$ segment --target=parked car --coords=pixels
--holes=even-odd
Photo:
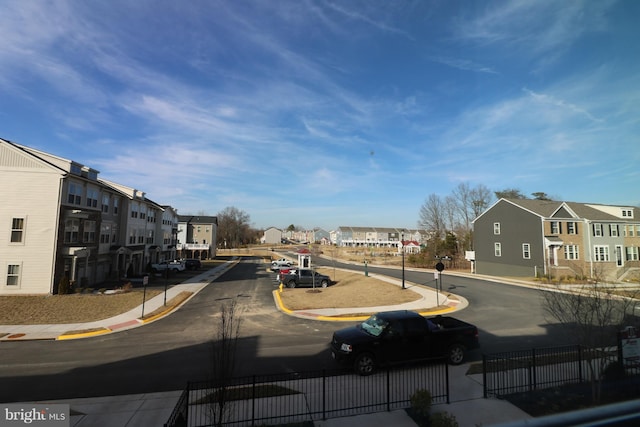
[[[426,318],[412,311],[403,310],[399,311],[381,312],[371,316],[359,325],[339,330],[334,333],[331,343],[332,356],[337,362],[353,364],[355,371],[361,375],[370,375],[378,366],[436,357],[446,357],[451,364],[461,364],[465,358],[465,352],[479,347],[477,327],[473,325],[451,317],[438,316],[431,318]]]
[[[287,274],[280,274],[279,276],[280,282],[286,285],[287,287],[292,288],[304,286],[312,286],[325,288],[333,283],[330,277],[308,269],[300,269],[298,270],[293,270]]]
[[[181,261],[177,260],[171,261],[163,261],[159,263],[153,264],[151,266],[152,272],[155,273],[163,272],[167,270],[179,272],[184,271],[186,268],[185,264]]]
[[[198,270],[200,269],[202,265],[200,260],[198,259],[190,258],[188,259],[184,259],[183,261],[187,270]]]
[[[275,260],[271,262],[271,268],[275,270],[278,270],[284,267],[289,267],[292,265],[291,261],[286,258],[280,258],[282,259]]]

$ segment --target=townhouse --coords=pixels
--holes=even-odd
[[[640,209],[632,206],[620,206],[571,202],[522,199],[500,199],[474,220],[474,252],[469,256],[477,273],[490,275],[531,277],[543,275],[589,278],[610,281],[622,280],[627,273],[640,270],[639,250],[640,244]]]
[[[216,216],[190,215],[178,215],[177,244],[178,253],[180,258],[186,258],[209,259],[215,258],[216,254],[217,228],[218,224]]]
[[[361,246],[370,247],[401,247],[401,240],[416,242],[419,245],[426,243],[428,235],[425,231],[404,229],[404,228],[366,227],[362,227],[340,226],[335,234],[335,244],[338,246],[348,246],[357,247]]]
[[[97,170],[73,161],[5,140],[0,138],[0,191],[5,201],[0,207],[0,280],[0,295],[39,294],[56,294],[63,276],[77,287],[95,287],[106,281],[124,278],[139,277],[147,272],[149,264],[177,257],[178,213],[172,206],[161,205],[146,197],[145,193],[137,189],[101,179]]]

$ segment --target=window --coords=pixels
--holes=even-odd
[[[594,248],[595,261],[606,262],[610,261],[609,248],[609,246],[601,245],[595,245]]]
[[[148,230],[147,233],[147,244],[153,244],[154,242],[154,230]]]
[[[10,264],[8,265],[7,276],[7,283],[6,281],[7,286],[19,286],[20,282],[20,265],[16,264]]]
[[[638,261],[639,259],[639,248],[637,247],[626,247],[626,260],[629,261]]]
[[[96,233],[96,222],[94,221],[85,221],[83,225],[84,225],[83,241],[86,243],[95,243]]]
[[[630,209],[625,209],[623,210],[622,211],[622,217],[632,218],[633,216],[633,211]]]
[[[501,227],[499,222],[495,222],[497,223],[494,223],[494,235],[500,235]]]
[[[618,237],[619,235],[619,226],[616,224],[610,224],[609,229],[610,227],[610,236],[614,237]]]
[[[530,244],[526,243],[523,243],[522,246],[523,259],[530,259],[531,257],[530,248]]]
[[[578,260],[579,258],[579,250],[578,246],[574,245],[565,245],[564,247],[564,251],[565,259],[570,260]]]
[[[578,234],[578,230],[577,223],[575,222],[567,222],[567,233],[569,234],[576,235]]]
[[[501,243],[494,243],[494,253],[496,257],[501,257]]]
[[[603,233],[602,224],[598,223],[594,223],[593,226],[593,235],[596,237],[602,237],[603,235]]]
[[[67,219],[65,222],[64,243],[77,243],[79,239],[79,219]]]
[[[109,211],[110,199],[109,195],[103,195],[102,200],[102,212],[104,213],[108,213]]]
[[[132,204],[131,207],[131,218],[138,218],[138,205],[136,204]]]
[[[76,183],[69,182],[68,187],[68,203],[72,204],[79,205],[81,204],[82,196],[82,186]]]
[[[561,223],[557,221],[552,221],[551,224],[551,234],[561,234],[562,232],[562,230]]]
[[[132,230],[131,229],[129,236],[129,244],[134,244],[136,243],[136,239],[135,232]]]
[[[12,218],[11,238],[10,239],[11,243],[22,243],[24,238],[24,218]]]
[[[86,206],[95,208],[97,207],[98,199],[98,190],[94,188],[88,188],[87,191],[87,197]]]
[[[119,198],[114,198],[113,201],[113,214],[116,215],[118,214],[119,206]]]
[[[145,218],[146,220],[146,208],[144,207],[143,206],[140,210],[140,218],[144,220]]]

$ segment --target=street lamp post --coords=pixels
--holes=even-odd
[[[405,289],[405,258],[404,239],[404,233],[401,234],[401,238],[402,256],[402,289]]]

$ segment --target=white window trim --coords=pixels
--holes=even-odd
[[[494,245],[494,256],[497,257],[501,257],[502,250],[501,249],[501,243],[497,242],[495,242]]]
[[[564,247],[564,251],[565,259],[568,260],[579,260],[579,246],[577,245],[565,245]],[[569,248],[573,249],[570,252]]]
[[[594,261],[599,262],[610,262],[611,259],[610,254],[610,249],[608,245],[594,245]],[[602,254],[599,253],[599,249],[603,249]],[[604,258],[605,259],[600,259],[600,258]]]
[[[23,273],[23,268],[22,262],[8,262],[4,264],[3,273],[3,283],[6,288],[13,289],[21,289],[21,281]],[[18,266],[17,284],[13,285],[9,285],[8,282],[9,274],[9,270],[8,272],[10,266]]]
[[[523,243],[522,245],[522,249],[523,259],[531,259],[531,245],[528,243]]]
[[[501,226],[500,222],[495,222],[493,225],[493,231],[494,235],[500,235],[501,233]]]
[[[11,220],[9,233],[8,244],[14,246],[25,246],[27,227],[27,215],[23,215],[21,216],[11,216]],[[19,230],[13,228],[13,219],[22,219],[23,221],[21,232],[22,232],[22,236],[21,240],[16,242],[12,242],[11,239],[14,230]]]

